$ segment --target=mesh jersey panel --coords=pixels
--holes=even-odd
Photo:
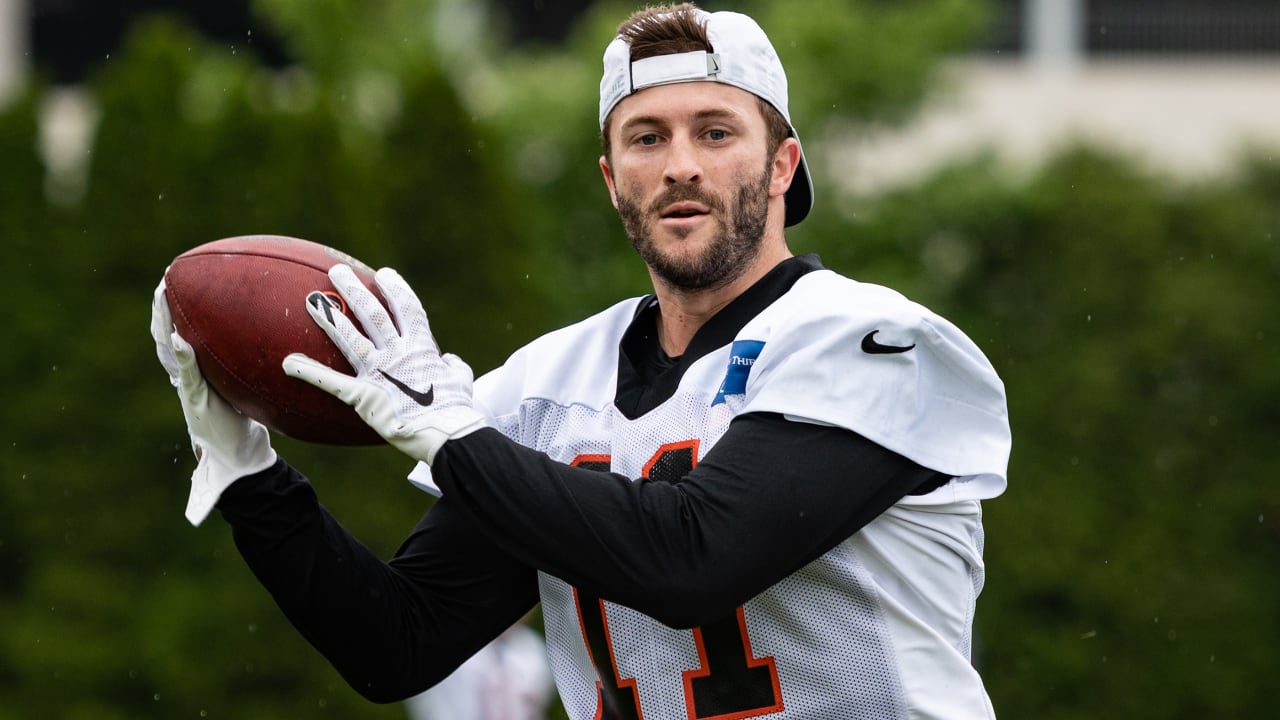
[[[989,718],[994,716],[978,675],[969,662],[973,611],[982,582],[982,541],[979,498],[1002,490],[1008,443],[999,437],[1001,418],[988,411],[1004,398],[967,397],[950,374],[967,363],[979,367],[975,394],[995,387],[967,345],[959,357],[906,369],[920,378],[916,408],[927,407],[934,386],[944,388],[947,413],[982,412],[976,422],[954,421],[955,448],[947,445],[947,427],[927,426],[922,440],[932,458],[979,472],[982,480],[896,505],[829,552],[746,602],[736,617],[692,630],[671,628],[635,610],[593,598],[544,573],[539,580],[548,645],[558,689],[570,718],[588,720],[597,715],[601,685],[620,687],[618,698],[637,697],[645,720],[684,720],[697,717],[838,720],[913,718]],[[709,451],[738,412],[750,411],[763,394],[752,378],[787,383],[790,393],[768,395],[769,410],[844,426],[862,432],[857,423],[912,428],[909,418],[876,416],[891,411],[831,395],[833,386],[849,393],[847,375],[878,359],[857,356],[858,340],[868,331],[859,315],[833,312],[829,286],[835,285],[840,307],[861,307],[875,327],[913,327],[909,315],[923,310],[902,300],[885,299],[883,289],[861,294],[858,283],[816,271],[749,324],[747,331],[765,346],[742,391],[717,398],[731,355],[727,345],[692,363],[671,398],[632,421],[613,408],[618,341],[633,316],[634,302],[623,303],[593,318],[540,339],[477,384],[477,398],[495,429],[564,463],[586,457],[628,477],[639,478],[664,446],[696,447],[694,461]],[[754,707],[728,709],[720,700],[699,706],[695,700],[724,676],[725,650],[738,637],[737,662],[755,669],[747,675],[756,686],[763,677],[777,684],[780,700],[767,688]],[[820,358],[834,357],[847,345],[849,362],[816,371],[768,348],[809,348],[816,341],[828,347]],[[832,317],[805,324],[789,320],[821,307]],[[900,345],[915,341],[922,356],[930,339],[922,334],[895,340]],[[945,325],[944,354],[964,338]],[[812,334],[812,341],[788,336],[789,327]],[[913,437],[906,431],[892,439],[908,449]],[[996,428],[973,443],[964,434]],[[929,377],[930,367],[942,368],[949,376]],[[875,303],[891,305],[883,314],[866,306]],[[929,315],[928,332],[945,321]],[[843,409],[857,405],[859,416]],[[886,359],[901,363],[914,357]]]

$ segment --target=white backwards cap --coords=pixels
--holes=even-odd
[[[800,141],[789,116],[787,81],[783,67],[767,36],[755,21],[746,15],[732,12],[708,12],[696,10],[696,18],[705,23],[712,52],[699,51],[657,56],[631,62],[629,42],[619,35],[606,48],[603,59],[604,70],[600,86],[599,124],[602,129],[607,116],[622,99],[640,90],[657,85],[710,80],[734,86],[760,97],[780,112],[790,128],[790,135]],[[813,204],[812,181],[802,148],[800,165],[786,194],[785,226],[795,225],[806,217]]]

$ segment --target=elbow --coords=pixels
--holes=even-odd
[[[355,688],[358,693],[365,699],[373,703],[382,705],[395,703],[404,701],[418,693],[393,692],[383,688]]]
[[[348,685],[362,697],[374,704],[389,704],[403,701],[431,687],[434,683],[424,685],[392,684],[347,678]]]
[[[411,675],[405,673],[402,668],[383,666],[381,670],[367,666],[355,670],[350,670],[340,673],[349,686],[364,699],[376,704],[389,704],[404,701],[433,687],[448,675],[449,671],[433,668],[428,671]]]
[[[646,584],[638,601],[634,603],[625,603],[669,627],[678,630],[691,629],[733,616],[737,607],[748,600],[751,595],[739,591],[723,578],[717,578],[708,573],[694,573],[683,577],[673,575],[665,577],[662,582]]]
[[[424,682],[390,684],[368,680],[355,681],[348,677],[347,684],[362,697],[372,703],[382,705],[402,702],[429,689],[439,682],[439,678]]]

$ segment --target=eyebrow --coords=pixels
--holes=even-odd
[[[741,118],[741,113],[722,108],[714,108],[696,112],[693,116],[694,121],[703,122],[710,120],[735,119]],[[650,125],[663,128],[668,127],[671,123],[662,116],[654,115],[641,115],[629,119],[619,127],[621,131],[636,126]]]

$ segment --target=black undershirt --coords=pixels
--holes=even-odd
[[[237,481],[224,493],[218,505],[246,562],[292,623],[357,690],[374,701],[397,701],[431,686],[537,604],[536,568],[594,595],[631,607],[674,627],[690,627],[716,619],[837,545],[907,494],[928,492],[949,479],[844,429],[791,421],[774,414],[741,415],[689,473],[673,482],[629,478],[609,472],[569,467],[487,428],[445,443],[432,466],[433,476],[445,493],[425,514],[390,561],[384,562],[348,534],[319,502],[307,480],[281,460],[270,470]],[[691,358],[666,358],[649,332],[648,352],[625,353],[651,391]],[[642,304],[635,327],[651,321]]]

